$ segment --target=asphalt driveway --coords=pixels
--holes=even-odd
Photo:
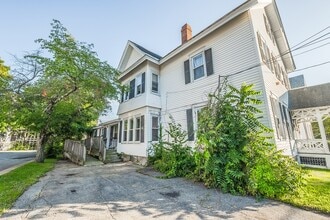
[[[77,219],[156,219],[268,219],[329,219],[329,216],[322,215],[292,207],[281,203],[267,200],[258,203],[254,198],[235,196],[225,194],[213,189],[207,189],[202,185],[181,178],[167,179],[161,179],[135,172],[141,167],[126,163],[79,167],[67,161],[59,161],[54,170],[50,172],[37,183],[31,187],[18,199],[13,208],[3,215],[3,219]]]

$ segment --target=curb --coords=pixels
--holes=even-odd
[[[5,174],[11,171],[24,165],[30,163],[34,161],[35,160],[29,160],[31,161],[27,161],[21,164],[8,168],[4,170],[0,171],[0,176]]]

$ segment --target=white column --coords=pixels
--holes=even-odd
[[[316,114],[317,112],[317,119],[318,123],[321,136],[322,140],[325,150],[325,152],[329,152],[328,144],[327,142],[325,129],[323,123],[322,115],[318,109],[317,108]]]

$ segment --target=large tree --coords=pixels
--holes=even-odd
[[[27,55],[22,59],[18,60],[19,65],[13,72],[15,79],[13,85],[15,91],[14,104],[16,110],[15,114],[15,121],[21,126],[31,131],[40,133],[36,162],[43,162],[45,157],[44,152],[45,146],[53,137],[65,139],[65,138],[80,137],[90,123],[96,120],[100,114],[104,109],[109,107],[110,101],[117,99],[120,88],[119,82],[117,81],[118,71],[105,62],[101,61],[93,50],[93,45],[76,41],[68,32],[66,28],[58,21],[54,20],[51,25],[52,29],[48,39],[39,39],[35,41],[40,44],[40,48],[37,53]]]
[[[3,60],[0,58],[0,132],[4,130],[8,126],[7,121],[8,123],[8,117],[7,113],[9,112],[9,106],[8,97],[10,94],[8,93],[9,85],[11,79],[10,70],[9,66],[7,66],[5,65]]]

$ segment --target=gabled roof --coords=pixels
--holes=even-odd
[[[132,43],[143,52],[159,60],[162,58],[161,56],[152,52],[148,50],[136,43],[131,41],[131,43]]]
[[[139,54],[139,56],[134,62],[140,61],[139,60],[143,57],[148,57],[157,62],[158,64],[158,62],[162,57],[150,51],[136,43],[129,40],[127,43],[118,66],[119,71],[123,72],[129,68],[134,65],[134,63],[130,63],[127,67],[127,63],[131,55],[133,50],[138,54]]]
[[[190,40],[185,43],[180,45],[176,48],[167,54],[163,57],[160,56],[129,40],[128,43],[121,59],[119,66],[120,67],[122,66],[125,55],[126,55],[128,46],[130,46],[138,50],[141,55],[140,59],[135,61],[140,63],[146,59],[151,60],[158,64],[162,64],[169,60],[181,52],[210,34],[216,30],[220,28],[238,16],[242,14],[258,4],[262,5],[264,4],[266,8],[266,12],[271,18],[271,25],[274,25],[273,29],[275,28],[280,30],[275,36],[279,49],[281,54],[286,53],[283,57],[283,61],[286,68],[287,72],[291,72],[295,70],[295,65],[292,56],[290,52],[290,48],[286,37],[281,19],[278,10],[275,0],[247,0],[242,4],[237,7],[213,23],[191,38]],[[131,65],[132,68],[128,67],[124,69],[119,68],[119,70],[123,72],[122,76],[127,72],[128,68],[133,70],[133,65]]]

